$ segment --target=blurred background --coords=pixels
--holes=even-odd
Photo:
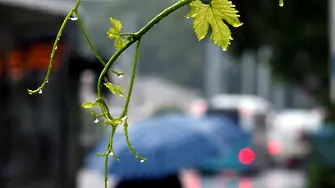
[[[192,30],[192,21],[185,18],[190,8],[185,7],[175,12],[155,26],[142,40],[136,81],[128,114],[130,127],[160,114],[175,113],[190,115],[195,118],[213,114],[227,118],[251,136],[246,148],[233,150],[222,159],[214,159],[196,167],[185,169],[179,173],[184,187],[223,188],[326,188],[335,187],[335,141],[335,60],[335,4],[334,0],[286,1],[284,7],[280,8],[277,0],[233,1],[241,15],[242,27],[232,29],[233,41],[227,52],[223,52],[208,39],[198,42]],[[65,16],[75,4],[75,0],[0,0],[0,122],[1,126],[0,153],[0,188],[25,188],[32,187],[69,188],[104,187],[102,174],[86,167],[85,158],[110,130],[101,123],[94,124],[90,111],[80,108],[82,102],[95,100],[97,79],[103,68],[86,43],[76,21],[69,21],[58,46],[51,77],[43,92],[37,96],[28,94],[26,90],[37,88],[45,76],[54,39]],[[107,38],[106,33],[111,26],[109,20],[111,16],[122,21],[125,32],[136,32],[156,15],[178,0],[82,0],[79,12],[94,45],[105,61],[115,52],[113,42]],[[122,54],[113,68],[126,73],[123,79],[110,74],[112,83],[128,88],[131,71],[134,47]],[[112,114],[117,115],[123,110],[124,100],[105,91],[104,93]],[[116,177],[110,179],[110,188],[118,181]],[[247,162],[242,155],[247,148],[247,154]]]

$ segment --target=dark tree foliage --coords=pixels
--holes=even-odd
[[[240,55],[245,49],[252,49],[256,50],[263,45],[269,45],[273,47],[275,52],[271,62],[271,66],[274,73],[277,77],[298,85],[317,97],[323,104],[329,106],[329,100],[328,96],[329,86],[329,61],[328,5],[327,1],[312,0],[308,1],[299,0],[291,1],[286,0],[284,7],[280,8],[277,1],[258,0],[252,1],[234,1],[240,13],[242,22],[244,22],[243,26],[233,30],[234,42],[233,40],[232,50],[236,55]]]
[[[238,56],[247,48],[256,50],[263,45],[269,45],[273,47],[275,51],[274,55],[271,61],[272,70],[277,77],[286,81],[297,84],[316,97],[328,110],[329,120],[334,120],[334,106],[329,99],[329,64],[330,60],[328,20],[328,1],[310,0],[311,1],[296,0],[292,1],[286,0],[283,8],[278,7],[277,1],[258,0],[254,1],[234,1],[240,11],[242,20],[245,24],[241,27],[233,31],[234,38],[232,51]],[[335,173],[333,169],[325,166],[309,164],[307,168],[308,183],[308,187],[318,188],[327,187],[335,187],[331,180]]]

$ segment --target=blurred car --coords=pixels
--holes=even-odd
[[[236,146],[229,155],[211,162],[203,166],[203,169],[207,171],[214,171],[231,170],[241,172],[251,172],[253,173],[264,170],[270,167],[273,163],[271,156],[267,149],[267,145],[268,141],[266,136],[267,132],[268,123],[274,113],[274,108],[268,101],[256,96],[248,95],[241,95],[221,94],[212,98],[209,102],[202,101],[195,101],[195,106],[191,106],[191,111],[196,115],[213,115],[224,116],[229,118],[244,130],[251,135],[251,140],[247,140],[242,138]],[[246,163],[240,160],[244,150],[246,149],[250,150],[248,155],[252,155],[254,159]]]
[[[320,111],[316,110],[292,109],[288,109],[280,112],[275,115],[272,121],[271,129],[269,130],[268,139],[269,140],[268,147],[269,152],[272,154],[276,164],[280,166],[287,167],[292,167],[303,164],[305,160],[308,153],[309,148],[306,139],[306,135],[317,132],[321,128],[324,116]]]

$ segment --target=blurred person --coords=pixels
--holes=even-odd
[[[161,178],[153,179],[140,179],[124,180],[120,180],[117,184],[115,188],[133,188],[137,187],[150,188],[166,187],[173,188],[181,188],[183,187],[179,178],[177,174],[173,174],[173,175],[166,176]]]

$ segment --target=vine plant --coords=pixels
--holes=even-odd
[[[226,51],[232,39],[230,30],[226,23],[230,24],[234,27],[238,27],[242,25],[238,18],[239,18],[238,12],[233,4],[228,0],[179,0],[174,4],[161,12],[136,33],[122,33],[123,26],[119,20],[111,17],[110,20],[112,27],[106,32],[109,39],[114,40],[116,51],[106,63],[101,57],[91,42],[83,24],[78,9],[82,0],[77,0],[75,6],[66,16],[59,30],[54,43],[49,62],[49,66],[44,80],[38,89],[32,90],[28,89],[28,94],[42,94],[42,90],[46,85],[51,72],[53,58],[56,52],[58,43],[61,37],[63,31],[68,21],[77,21],[84,36],[92,51],[100,62],[104,67],[98,79],[97,90],[97,99],[92,102],[86,102],[82,104],[82,108],[90,109],[94,107],[99,107],[101,111],[98,115],[93,109],[92,114],[95,123],[99,122],[99,119],[103,119],[104,125],[111,126],[110,138],[105,152],[97,155],[105,157],[104,172],[105,188],[107,188],[108,179],[107,176],[108,172],[107,168],[108,164],[109,156],[112,156],[115,160],[119,160],[113,149],[113,137],[118,126],[123,125],[124,129],[125,139],[130,150],[139,161],[144,163],[147,159],[140,156],[135,150],[130,142],[128,135],[128,119],[127,114],[133,88],[136,73],[136,69],[139,52],[141,38],[156,24],[173,12],[184,6],[189,5],[190,11],[186,18],[193,18],[193,28],[196,36],[199,41],[206,37],[210,26],[212,30],[211,38],[214,44],[218,45],[222,50]],[[117,85],[110,83],[106,77],[109,71],[121,78],[125,73],[111,69],[112,65],[122,53],[136,42],[133,66],[128,92],[126,98],[124,95],[125,89]],[[102,95],[101,90],[103,86],[108,88],[111,92],[127,99],[122,112],[118,117],[113,117]],[[279,6],[283,6],[283,0],[279,0]]]

